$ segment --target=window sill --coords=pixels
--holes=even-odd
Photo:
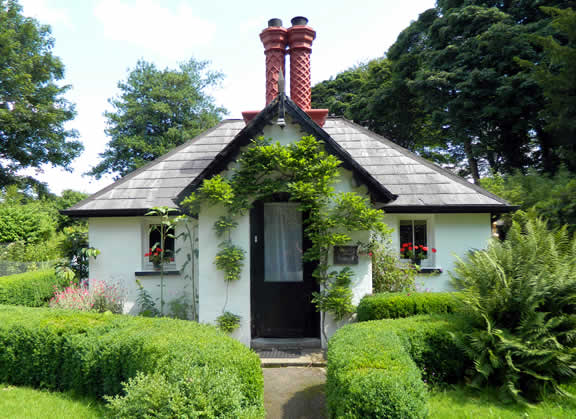
[[[154,271],[139,271],[135,272],[135,276],[141,276],[139,277],[150,276],[160,276],[161,272],[162,271],[156,270],[152,270]],[[165,276],[175,276],[180,275],[180,271],[176,270],[165,270],[164,273]]]
[[[423,267],[425,268],[421,268],[418,270],[418,274],[439,274],[443,273],[443,272],[442,268],[433,268]]]

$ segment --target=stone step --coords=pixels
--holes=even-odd
[[[259,349],[255,352],[260,356],[261,362],[261,366],[264,368],[287,367],[324,367],[326,364],[324,351],[318,348],[314,349],[277,349]]]
[[[255,350],[290,349],[316,349],[320,350],[321,346],[321,340],[317,338],[256,338],[251,340],[251,348]]]

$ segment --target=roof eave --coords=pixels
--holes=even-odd
[[[471,205],[399,205],[397,206],[393,205],[389,206],[385,205],[381,205],[379,208],[390,214],[397,213],[484,213],[499,214],[512,212],[518,210],[519,206],[505,205],[481,205],[473,204]]]

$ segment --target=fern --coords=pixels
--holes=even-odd
[[[528,403],[540,399],[543,394],[550,391],[563,394],[558,385],[576,378],[576,268],[576,241],[563,229],[550,231],[543,220],[518,212],[505,242],[493,241],[486,250],[470,253],[466,260],[457,261],[453,283],[462,292],[461,297],[466,306],[471,322],[468,330],[455,337],[456,344],[474,360],[474,370],[469,382],[474,385],[496,385],[512,399],[520,403]]]

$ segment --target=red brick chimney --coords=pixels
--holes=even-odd
[[[260,37],[265,49],[266,61],[266,106],[278,96],[278,83],[280,69],[285,75],[285,55],[289,52],[290,56],[290,98],[320,126],[324,125],[328,113],[328,109],[311,109],[311,86],[310,63],[311,47],[316,34],[314,30],[307,25],[308,21],[304,16],[291,19],[292,26],[288,29],[283,28],[281,19],[269,19],[268,27],[261,32]],[[260,111],[247,111],[242,113],[246,124],[257,115]],[[289,51],[285,49],[289,45]]]
[[[311,109],[311,71],[310,58],[312,50],[312,44],[316,36],[316,32],[311,27],[307,26],[308,19],[298,15],[291,20],[292,25],[288,30],[288,42],[290,58],[290,98],[315,121],[318,125],[323,126],[325,122],[328,111],[327,109]]]
[[[307,26],[308,20],[304,17],[299,16],[290,20],[293,26],[288,29],[288,37],[290,60],[290,97],[301,109],[306,110],[311,108],[311,86],[310,59],[312,43],[316,36],[316,32],[311,27]]]
[[[266,61],[266,105],[276,98],[279,92],[278,87],[279,74],[280,70],[285,74],[285,60],[287,40],[287,29],[282,26],[282,20],[274,18],[268,21],[268,27],[261,32],[260,37],[265,49]]]

